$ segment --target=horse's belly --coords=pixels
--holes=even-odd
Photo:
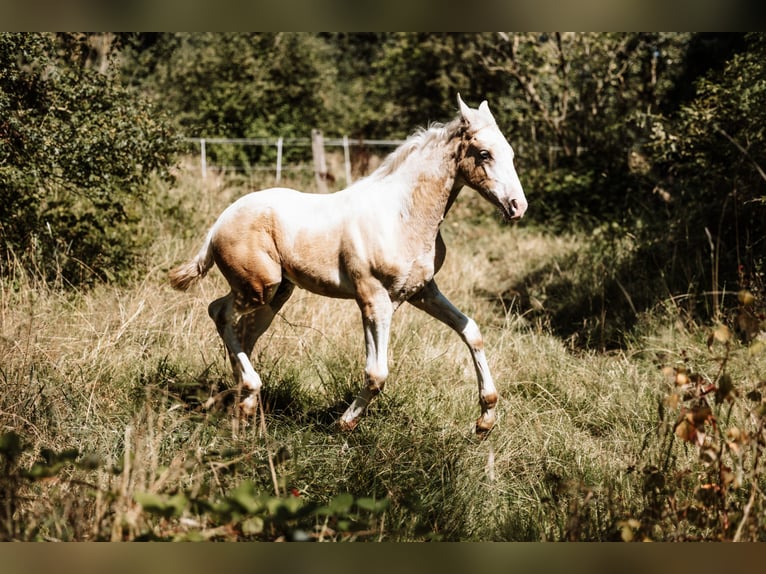
[[[353,298],[355,294],[354,285],[345,272],[339,261],[338,251],[334,249],[318,249],[317,243],[310,243],[298,246],[298,249],[283,257],[281,262],[284,274],[294,283],[304,289],[320,295],[337,298]]]
[[[302,288],[317,294],[328,297],[349,299],[355,297],[355,291],[353,285],[342,277],[337,276],[325,273],[312,272],[308,273],[301,269],[297,269],[288,267],[283,267],[284,272],[290,281]]]

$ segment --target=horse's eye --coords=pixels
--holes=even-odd
[[[479,155],[483,162],[484,161],[488,161],[491,157],[491,153],[487,150],[480,150]]]

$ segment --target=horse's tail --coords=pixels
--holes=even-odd
[[[187,290],[205,276],[214,263],[212,248],[213,229],[211,228],[202,247],[196,256],[189,261],[180,265],[169,272],[169,280],[172,287],[183,292]]]

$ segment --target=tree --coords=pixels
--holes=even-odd
[[[734,51],[720,69],[710,70],[695,82],[695,95],[671,116],[657,117],[653,123],[652,158],[660,178],[658,185],[665,195],[671,214],[664,234],[668,243],[679,244],[693,256],[687,258],[684,268],[688,281],[714,290],[740,288],[766,292],[766,111],[766,72],[763,65],[766,54],[766,42],[761,34],[750,34],[745,37],[745,49]]]
[[[308,137],[312,128],[331,129],[337,123],[336,76],[333,51],[327,43],[316,35],[304,33],[191,33],[187,34],[164,34],[159,37],[138,36],[127,40],[125,75],[153,96],[155,103],[168,113],[185,136],[246,138],[269,137]],[[217,163],[241,165],[271,159],[272,150],[257,147],[241,148],[226,147],[208,150]],[[296,153],[295,147],[285,153]]]
[[[113,73],[102,73],[88,64],[80,51],[88,49],[87,36],[0,33],[0,246],[4,274],[10,273],[10,261],[19,261],[23,267],[49,280],[58,279],[75,285],[117,277],[129,271],[137,261],[140,246],[137,235],[131,231],[138,218],[137,211],[152,173],[165,174],[175,148],[169,125],[147,102],[118,84]]]
[[[578,225],[593,226],[609,219],[624,220],[652,195],[641,184],[646,168],[642,148],[649,136],[649,119],[662,108],[682,69],[682,56],[689,39],[688,34],[624,34],[568,33],[534,34],[500,33],[482,60],[486,68],[509,79],[507,117],[518,152],[520,167],[530,187],[538,193],[534,211],[530,209],[530,216],[555,227]]]
[[[368,83],[365,104],[355,128],[371,137],[406,137],[417,127],[451,119],[450,109],[456,114],[456,95],[459,91],[465,99],[475,105],[485,98],[490,101],[493,112],[500,111],[499,117],[503,117],[501,100],[507,92],[507,78],[483,65],[483,59],[495,40],[493,35],[477,33],[396,33],[386,36],[381,44],[378,57],[372,63],[372,78]]]

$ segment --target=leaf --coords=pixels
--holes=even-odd
[[[713,341],[718,342],[723,344],[727,344],[731,339],[732,335],[731,331],[726,325],[720,324],[713,329],[711,336],[708,340],[708,347],[712,347]]]
[[[155,493],[143,492],[139,491],[139,492],[134,493],[134,500],[147,511],[152,512],[158,509],[163,509],[165,505],[163,498],[159,495]]]
[[[378,500],[374,498],[364,497],[357,499],[356,504],[361,510],[365,510],[374,513],[379,513],[385,510],[389,506],[390,500],[387,498],[385,498]]]
[[[255,485],[250,481],[246,480],[241,483],[233,490],[229,494],[227,498],[238,506],[243,512],[250,514],[256,514],[264,509],[263,502],[256,492]]]
[[[264,529],[264,521],[262,517],[258,516],[254,516],[248,518],[241,523],[241,527],[243,534],[248,535],[257,535],[262,533]]]
[[[12,462],[16,460],[23,450],[22,442],[20,436],[16,433],[12,431],[0,435],[0,454],[4,455],[8,460]]]
[[[745,306],[753,305],[755,299],[754,295],[747,289],[743,289],[738,292],[738,299],[741,304]]]
[[[25,474],[26,476],[34,480],[40,480],[52,477],[58,474],[58,473],[65,465],[62,461],[54,464],[49,464],[41,462],[36,462]]]
[[[684,418],[677,425],[675,429],[675,433],[678,437],[687,442],[695,443],[697,439],[697,429],[691,422]]]
[[[173,509],[173,516],[180,516],[184,511],[188,505],[189,501],[185,494],[183,492],[179,492],[171,497],[167,502],[168,507]]]
[[[627,519],[629,520],[620,521],[616,524],[620,530],[621,535],[621,539],[625,542],[631,542],[634,538],[634,531],[640,528],[641,524],[638,520],[634,519]]]
[[[180,492],[169,498],[165,496],[154,493],[138,491],[134,495],[134,500],[147,512],[158,515],[165,518],[170,518],[174,516],[180,516],[188,505],[188,500],[184,493]]]
[[[287,498],[282,499],[282,503],[284,508],[291,514],[296,514],[304,505],[304,500],[300,498],[291,496]]]
[[[354,501],[354,497],[349,493],[341,493],[333,498],[328,504],[317,509],[316,513],[320,515],[333,515],[337,516],[341,515],[345,515],[350,511]]]
[[[708,422],[716,422],[710,408],[705,401],[689,409],[683,409],[675,428],[675,434],[683,440],[700,446],[704,443],[705,435],[705,424]]]
[[[725,400],[730,402],[733,401],[737,393],[730,375],[723,374],[718,383],[715,394],[715,400],[716,404],[720,404]]]
[[[328,506],[333,513],[339,515],[345,515],[350,511],[355,498],[349,493],[342,493],[332,499]]]

